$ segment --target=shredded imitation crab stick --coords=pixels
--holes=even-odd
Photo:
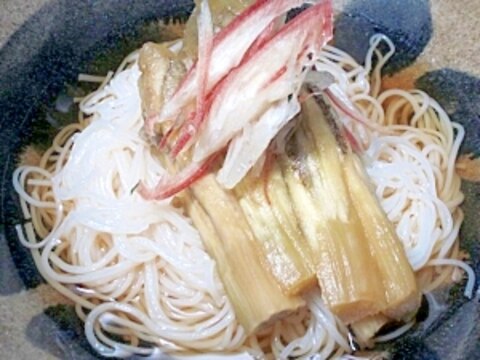
[[[197,179],[190,180],[187,175],[194,174],[198,179],[200,173],[206,173],[208,169],[204,162],[209,162],[213,155],[227,148],[227,158],[236,160],[225,163],[218,178],[225,187],[232,188],[240,181],[267,147],[270,141],[285,124],[299,112],[297,97],[305,75],[313,64],[316,55],[332,35],[332,10],[330,1],[323,1],[305,10],[275,32],[272,22],[289,9],[304,2],[302,1],[257,1],[214,38],[207,76],[196,76],[203,70],[198,67],[200,62],[193,66],[172,98],[163,108],[160,120],[171,115],[195,120],[186,122],[186,129],[174,123],[180,136],[175,145],[175,154],[179,153],[192,137],[195,144],[192,164],[168,180],[162,180],[154,191],[142,191],[149,198],[162,199],[186,188]],[[204,114],[200,118],[192,115],[192,100],[198,93],[198,84],[195,79],[207,79],[208,84],[203,84],[208,94],[203,104],[205,108],[193,110]],[[263,130],[267,139],[252,155],[248,131],[242,131],[252,126]],[[279,106],[290,110],[277,111],[278,117],[264,115],[270,108]],[[244,50],[228,52],[231,46],[240,46]],[[162,186],[162,181],[165,186],[175,184],[173,191]],[[187,111],[187,116],[178,116],[179,111]],[[269,122],[262,126],[257,125],[263,119]],[[233,166],[241,168],[241,172],[231,170]],[[265,32],[273,33],[272,37],[265,36]],[[265,26],[259,26],[253,22],[262,22]],[[235,146],[228,149],[233,139]],[[220,47],[225,53],[216,53]],[[246,36],[239,29],[246,30]],[[258,29],[252,37],[253,29]],[[182,187],[177,179],[181,179]],[[182,110],[181,106],[188,105]]]
[[[206,99],[206,81],[203,85],[199,85],[199,89],[196,102],[196,110],[190,114],[186,121],[181,124],[181,130],[171,151],[173,156],[177,156],[180,151],[182,151],[190,139],[195,135],[204,119],[207,104]],[[278,29],[278,27],[283,19],[279,18],[271,22],[269,26],[262,32],[248,50],[244,56],[244,61],[252,57],[273,35]],[[198,68],[203,70],[198,72],[198,83],[201,84],[201,74],[206,74],[205,79],[208,74],[208,68],[202,68],[201,54],[199,50]],[[168,141],[168,135],[174,132],[169,130],[165,143]],[[211,53],[204,56],[210,58]],[[178,125],[182,121],[177,121],[175,125]],[[174,125],[171,130],[174,130]],[[212,95],[215,93],[213,90]]]
[[[226,161],[219,173],[218,179],[226,188],[233,188],[243,177],[261,155],[281,128],[299,112],[297,97],[305,75],[315,55],[330,37],[331,28],[324,15],[328,10],[327,3],[321,3],[306,10],[284,26],[281,30],[241,67],[232,71],[224,83],[220,87],[208,112],[204,127],[200,133],[194,150],[194,161],[200,161],[232,142],[227,152],[227,158],[234,161]],[[256,135],[266,140],[256,152],[252,151],[255,144],[251,141],[250,128],[262,129],[262,134]],[[286,108],[273,116],[266,116],[272,109],[283,103]],[[235,168],[242,169],[240,173],[231,170]]]
[[[257,2],[256,4],[263,3],[265,8],[271,9],[275,13],[277,10],[277,17],[271,19],[271,16],[265,16],[263,7],[255,7],[255,4],[251,7],[252,11],[247,10],[238,18],[240,19],[246,14],[250,13],[252,17],[257,17],[262,15],[262,31],[252,43],[249,34],[239,33],[235,30],[236,35],[232,40],[242,42],[242,39],[247,39],[250,44],[249,48],[241,54],[242,59],[240,63],[228,69],[229,73],[223,78],[216,76],[216,64],[214,63],[215,55],[212,47],[212,54],[204,54],[212,59],[211,65],[208,71],[208,79],[213,80],[202,83],[202,74],[208,70],[201,67],[206,64],[201,58],[199,52],[199,59],[191,72],[199,74],[196,79],[197,95],[197,105],[194,116],[187,116],[185,121],[185,116],[179,115],[175,121],[174,127],[182,125],[179,134],[178,139],[173,147],[172,153],[175,157],[186,146],[189,141],[197,132],[200,126],[206,117],[206,112],[209,110],[204,107],[209,107],[213,104],[211,103],[219,93],[218,89],[224,89],[226,84],[231,82],[231,73],[240,68],[244,69],[247,62],[252,66],[251,60],[256,57],[259,52],[266,53],[263,49],[277,31],[278,24],[282,19],[278,17],[287,9],[294,7],[296,3],[291,1],[289,7],[285,9],[285,4],[278,1],[271,1],[266,3],[262,2]],[[177,94],[183,94],[188,86],[183,84],[189,79],[190,73],[181,85],[178,93],[174,94],[173,98],[166,106],[162,112],[164,117],[169,115],[168,109],[174,107]],[[208,90],[210,86],[217,78],[222,79],[219,83],[215,83],[210,94],[210,102],[206,103],[201,89]],[[284,65],[270,80],[272,83],[287,71]],[[199,45],[204,37],[199,26]],[[226,71],[228,62],[219,62],[220,67],[224,65]],[[228,50],[228,58],[236,56]],[[200,102],[202,106],[198,106],[198,99],[202,99]],[[289,54],[288,49],[284,49],[285,54]],[[281,30],[282,34],[288,32]],[[224,53],[218,55],[225,57]],[[259,64],[252,64],[257,67]],[[239,25],[244,25],[241,21]],[[249,32],[253,31],[249,27]],[[265,21],[267,18],[270,22]],[[319,22],[318,26],[322,26]]]
[[[271,24],[274,20],[285,13],[289,10],[301,5],[306,1],[294,0],[258,0],[249,7],[218,33],[214,36],[211,52],[211,60],[208,71],[209,72],[208,81],[205,88],[209,91],[226,75],[235,67],[239,65],[245,54],[252,45]],[[175,120],[183,107],[196,98],[199,86],[198,79],[199,64],[195,63],[180,84],[177,90],[168,103],[164,107],[159,115],[152,124],[156,121],[161,122],[168,120]],[[203,36],[200,28],[199,30],[199,37]]]
[[[200,5],[200,12],[198,18],[198,26],[199,34],[203,34],[199,38],[198,46],[197,77],[197,86],[198,88],[196,100],[196,110],[191,117],[192,120],[187,122],[186,126],[182,128],[182,132],[173,148],[172,152],[174,156],[178,155],[190,138],[194,133],[201,122],[204,116],[206,101],[208,80],[209,78],[209,68],[211,61],[213,42],[213,25],[211,13],[206,0],[203,0]]]

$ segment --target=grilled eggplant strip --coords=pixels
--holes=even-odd
[[[187,211],[201,235],[208,252],[215,260],[218,271],[228,297],[234,309],[238,320],[248,335],[272,322],[290,314],[306,304],[301,297],[286,295],[282,290],[268,270],[254,234],[241,207],[232,193],[223,189],[216,181],[214,175],[209,174],[197,182],[191,188],[192,199],[187,204]]]

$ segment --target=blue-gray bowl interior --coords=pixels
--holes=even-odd
[[[23,222],[18,202],[11,183],[11,176],[21,150],[29,143],[45,144],[71,114],[63,117],[55,113],[55,103],[62,99],[69,102],[68,89],[75,86],[78,73],[91,71],[101,73],[118,65],[122,57],[148,40],[158,40],[160,36],[151,25],[159,19],[184,22],[192,8],[192,3],[186,0],[176,1],[149,0],[143,1],[111,0],[75,2],[67,0],[54,0],[45,5],[20,28],[0,51],[0,151],[1,182],[0,207],[1,211],[0,254],[0,296],[7,296],[36,287],[43,282],[35,268],[28,250],[19,245],[13,225]],[[394,72],[412,63],[428,42],[432,32],[428,1],[396,1],[388,4],[398,8],[389,15],[382,11],[385,0],[353,1],[336,19],[336,45],[353,52],[360,61],[368,46],[368,37],[378,31],[386,33],[396,42],[399,52],[387,71]],[[424,306],[418,317],[420,322],[413,331],[399,340],[385,346],[396,359],[480,359],[480,311],[477,298],[470,301],[462,296],[463,283],[448,289],[448,309],[428,328],[421,326],[427,310]],[[455,120],[466,126],[467,137],[461,151],[480,154],[480,84],[478,79],[453,69],[444,69],[425,74],[416,83],[437,98]],[[59,357],[90,359],[97,358],[84,339],[81,324],[70,307],[53,305],[44,312],[53,322],[54,326],[43,330],[43,337],[62,335],[70,342],[68,349],[59,350],[55,342],[31,340],[48,352]],[[463,187],[465,194],[465,223],[461,231],[463,248],[470,252],[475,273],[480,276],[479,256],[480,252],[478,216],[480,212],[480,187],[466,182]],[[35,321],[31,321],[29,327],[42,326]]]

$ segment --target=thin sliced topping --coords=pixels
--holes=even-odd
[[[292,8],[301,5],[305,1],[267,1],[259,0],[235,19],[224,29],[212,38],[211,16],[205,2],[201,5],[198,23],[199,31],[199,54],[197,63],[190,69],[177,91],[162,109],[161,121],[167,119],[174,120],[171,129],[166,131],[161,143],[163,148],[171,150],[170,154],[174,158],[182,151],[192,162],[170,179],[163,179],[152,192],[142,188],[142,193],[150,198],[160,199],[173,195],[187,187],[204,173],[205,165],[227,149],[227,157],[218,176],[219,183],[228,188],[233,188],[264,154],[265,150],[276,135],[300,110],[298,95],[306,75],[323,47],[332,38],[332,15],[331,0],[326,0],[310,7],[285,24],[281,16]]]
[[[187,121],[187,126],[183,127],[176,143],[173,148],[172,153],[175,157],[180,152],[188,141],[196,132],[201,123],[205,113],[206,100],[207,94],[207,87],[209,76],[209,68],[211,61],[213,45],[213,26],[212,17],[207,0],[203,0],[200,5],[200,12],[198,18],[198,33],[203,35],[199,37],[198,48],[197,75],[198,93],[196,99],[196,110],[191,121]]]
[[[302,5],[306,1],[296,0],[258,0],[249,7],[224,28],[216,34],[213,41],[212,60],[209,69],[209,78],[205,88],[209,91],[226,75],[234,68],[239,65],[245,54],[256,40],[275,19],[289,11],[291,9]],[[156,121],[160,122],[175,119],[184,106],[193,100],[197,96],[198,88],[197,76],[198,66],[194,64],[167,105],[165,106]],[[199,39],[202,35],[203,34],[199,34]]]
[[[321,3],[306,10],[286,25],[248,60],[229,74],[216,89],[205,122],[205,126],[199,134],[194,153],[193,161],[200,161],[226,146],[231,141],[241,134],[241,130],[262,120],[262,115],[277,102],[292,98],[296,99],[308,68],[312,64],[312,60],[323,45],[330,39],[331,29],[329,18],[330,9],[327,3]],[[285,123],[295,115],[283,113],[274,120],[268,116],[270,122],[277,122],[277,131],[270,133],[271,137],[266,139],[267,145]],[[227,168],[219,179],[224,186],[230,187],[235,185],[240,179],[233,180],[226,177]],[[251,159],[244,161],[238,158],[243,164],[251,163]],[[244,149],[242,153],[248,153],[248,149]]]
[[[271,140],[287,122],[291,120],[300,110],[300,105],[296,99],[289,101],[286,99],[269,108],[256,123],[246,126],[243,130],[243,132],[233,139],[230,145],[222,168],[217,175],[217,179],[222,185],[228,189],[233,188],[247,173],[266,150]]]

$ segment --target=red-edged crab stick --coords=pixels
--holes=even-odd
[[[199,41],[200,53],[205,59],[200,59],[187,74],[177,91],[167,103],[161,113],[159,121],[176,117],[183,111],[191,112],[192,101],[197,97],[195,114],[181,126],[173,125],[180,135],[173,147],[174,156],[182,151],[192,139],[195,144],[192,163],[168,180],[163,179],[153,191],[148,191],[142,186],[142,193],[145,198],[164,199],[186,188],[208,171],[212,160],[234,140],[238,143],[244,128],[251,126],[262,119],[262,115],[273,106],[286,101],[291,103],[291,108],[298,108],[296,111],[283,111],[281,116],[277,119],[268,118],[272,125],[267,126],[265,148],[280,129],[277,123],[284,124],[299,111],[297,97],[305,75],[321,49],[332,38],[332,9],[330,0],[323,1],[305,10],[276,31],[273,22],[287,11],[296,6],[301,5],[305,1],[258,1],[235,19],[232,23],[214,37],[211,50],[207,41]],[[248,142],[240,150],[242,154],[249,155]],[[233,181],[226,178],[225,182],[234,185],[239,179]],[[249,156],[248,166],[253,166],[252,160]],[[202,19],[198,29],[202,30]]]
[[[215,85],[219,81],[241,62],[244,56],[263,32],[271,26],[272,22],[293,8],[300,6],[307,1],[303,0],[257,0],[230,23],[214,36],[211,52],[211,61],[208,70],[209,74],[206,88],[209,92]],[[191,68],[172,97],[163,109],[160,114],[150,121],[148,130],[152,135],[154,123],[169,120],[175,120],[183,107],[194,100],[198,93],[198,71],[202,71],[197,61]]]

